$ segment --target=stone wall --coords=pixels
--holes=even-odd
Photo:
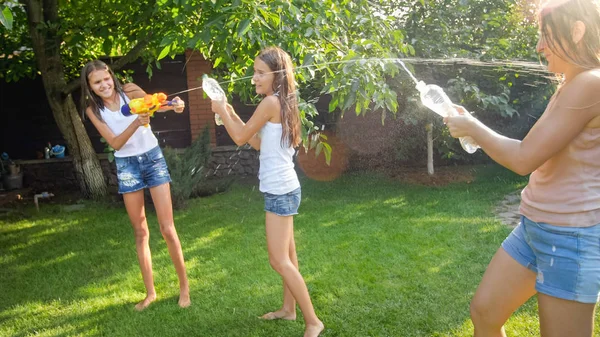
[[[208,176],[224,177],[233,175],[236,176],[258,176],[259,160],[259,152],[246,146],[242,147],[232,146],[222,146],[222,147],[213,148],[212,159],[209,167]]]
[[[72,158],[67,157],[63,158],[55,158],[35,160],[18,160],[14,162],[20,166],[23,173],[23,186],[38,191],[71,190],[76,190],[79,188],[72,162]],[[114,164],[109,162],[105,154],[98,155],[108,186],[117,186],[116,173],[116,168]]]

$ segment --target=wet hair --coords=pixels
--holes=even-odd
[[[109,73],[113,81],[115,90],[125,101],[125,94],[120,83],[115,76],[114,72],[103,62],[99,60],[95,60],[87,63],[83,68],[81,72],[81,101],[82,117],[85,117],[85,111],[89,106],[93,113],[100,121],[104,121],[99,111],[104,108],[104,103],[101,97],[100,97],[94,93],[90,86],[88,77],[93,71],[104,70]]]
[[[276,47],[269,47],[262,50],[258,58],[265,63],[274,74],[273,87],[273,91],[276,92],[281,106],[281,113],[282,133],[281,144],[294,147],[298,146],[301,140],[300,132],[300,117],[294,77],[294,71],[291,58],[287,53],[280,48]]]
[[[564,56],[568,62],[585,69],[592,69],[600,67],[600,1],[596,0],[568,0],[556,5],[547,2],[543,6],[540,13],[540,23],[541,37],[552,51]],[[585,33],[578,44],[574,43],[572,37],[572,29],[575,22],[580,21],[585,25]]]

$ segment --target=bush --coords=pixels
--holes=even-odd
[[[189,147],[182,151],[166,147],[163,152],[168,165],[172,181],[171,186],[173,206],[177,210],[185,207],[187,201],[200,184],[207,179],[206,174],[209,162],[212,154],[210,142],[210,134],[207,126],[203,132]]]

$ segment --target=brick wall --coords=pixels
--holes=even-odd
[[[211,141],[211,145],[216,146],[215,128],[214,119],[214,114],[211,109],[211,103],[209,97],[205,98],[202,89],[199,89],[188,92],[188,100],[187,105],[189,112],[191,135],[192,141],[196,139],[207,125],[210,127]],[[202,83],[201,78],[203,74],[210,74],[212,70],[211,63],[203,58],[203,57],[198,51],[186,50],[186,65],[187,85],[189,89],[201,87]]]

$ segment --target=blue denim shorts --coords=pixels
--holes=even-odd
[[[600,224],[590,227],[572,227],[556,226],[544,223],[535,223],[522,215],[520,223],[505,240],[502,244],[503,249],[520,264],[537,273],[536,290],[541,293],[558,298],[585,303],[598,303],[600,288]]]
[[[278,195],[267,193],[263,193],[265,201],[265,211],[268,212],[273,213],[279,216],[289,216],[298,214],[298,209],[300,205],[301,199],[301,189],[300,187],[286,194]]]
[[[119,194],[134,192],[145,188],[149,188],[171,182],[171,180],[167,165],[160,147],[156,147],[142,154],[128,157],[115,157],[117,170],[118,190]]]

